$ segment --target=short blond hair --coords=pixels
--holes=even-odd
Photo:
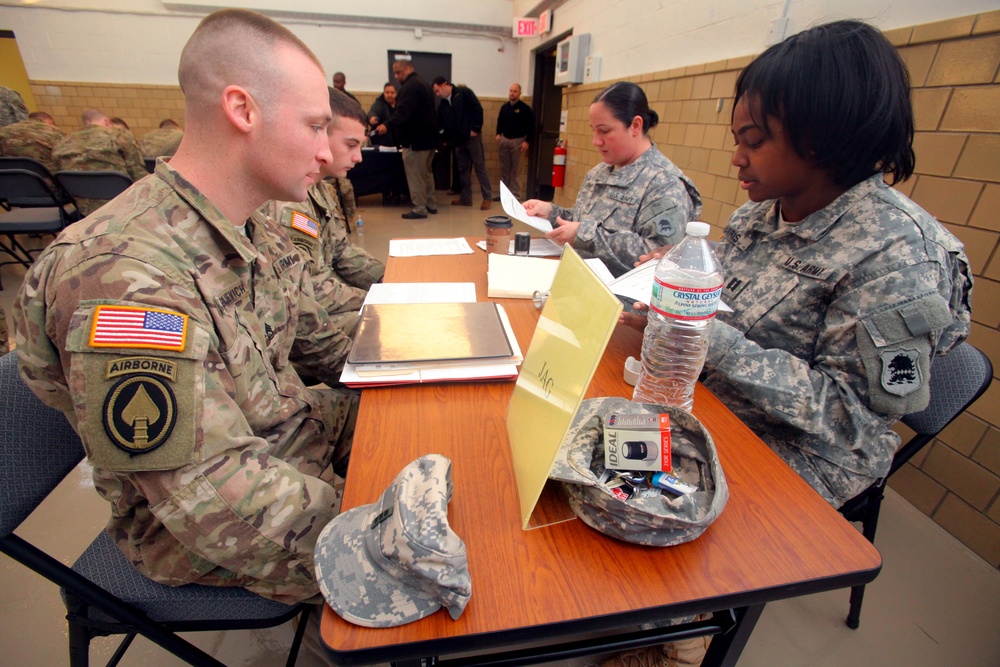
[[[275,63],[274,52],[281,46],[298,51],[307,56],[322,70],[322,65],[309,48],[288,29],[262,14],[244,9],[223,9],[211,13],[201,21],[182,51],[178,72],[179,83],[189,109],[195,110],[208,108],[217,103],[222,92],[228,85],[237,85],[249,91],[262,107],[269,107],[280,92],[281,74]]]

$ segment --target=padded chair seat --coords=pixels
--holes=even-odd
[[[196,625],[231,620],[245,621],[259,619],[273,626],[275,617],[287,612],[290,617],[297,612],[297,608],[267,599],[239,587],[228,588],[193,584],[180,587],[174,587],[156,583],[138,572],[117,547],[107,532],[103,532],[91,544],[74,564],[73,569],[120,599],[140,609],[156,621],[166,623],[183,623]],[[97,609],[89,608],[89,617],[97,620],[116,621]]]

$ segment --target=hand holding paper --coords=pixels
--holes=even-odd
[[[550,232],[553,228],[551,224],[547,219],[536,216],[529,216],[526,212],[523,206],[510,191],[505,184],[501,180],[500,187],[500,196],[502,206],[507,215],[528,225],[543,232]]]

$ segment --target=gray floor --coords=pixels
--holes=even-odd
[[[882,574],[867,588],[861,628],[853,632],[842,623],[848,607],[848,591],[837,591],[769,604],[739,662],[739,667],[831,667],[881,665],[889,667],[1000,666],[1000,574],[891,491],[882,513],[877,545],[885,560]],[[55,587],[0,555],[0,663],[12,665],[68,665],[65,612]],[[94,491],[86,468],[76,470],[17,532],[70,563],[101,528],[107,516],[107,507]],[[390,237],[452,237],[482,234],[482,221],[488,213],[442,205],[440,214],[423,221],[404,221],[398,217],[406,208],[383,208],[376,197],[362,200],[363,233],[357,240],[376,256],[386,257]],[[291,625],[267,631],[192,634],[191,639],[230,666],[259,667],[281,664],[291,639]],[[120,664],[151,667],[182,664],[140,637]],[[4,285],[0,298],[8,312],[24,273],[19,267],[5,266],[0,271]],[[106,662],[117,642],[101,638],[92,645],[93,664]],[[438,201],[451,201],[442,191]],[[515,231],[528,231],[516,223]]]

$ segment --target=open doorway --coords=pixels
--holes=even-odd
[[[571,31],[560,35],[534,49],[535,60],[534,67],[535,74],[532,98],[532,105],[535,118],[535,135],[531,140],[529,153],[526,198],[536,198],[551,202],[554,196],[554,189],[552,185],[552,166],[554,150],[558,141],[562,106],[562,89],[554,83],[556,64],[556,45],[572,33]]]

